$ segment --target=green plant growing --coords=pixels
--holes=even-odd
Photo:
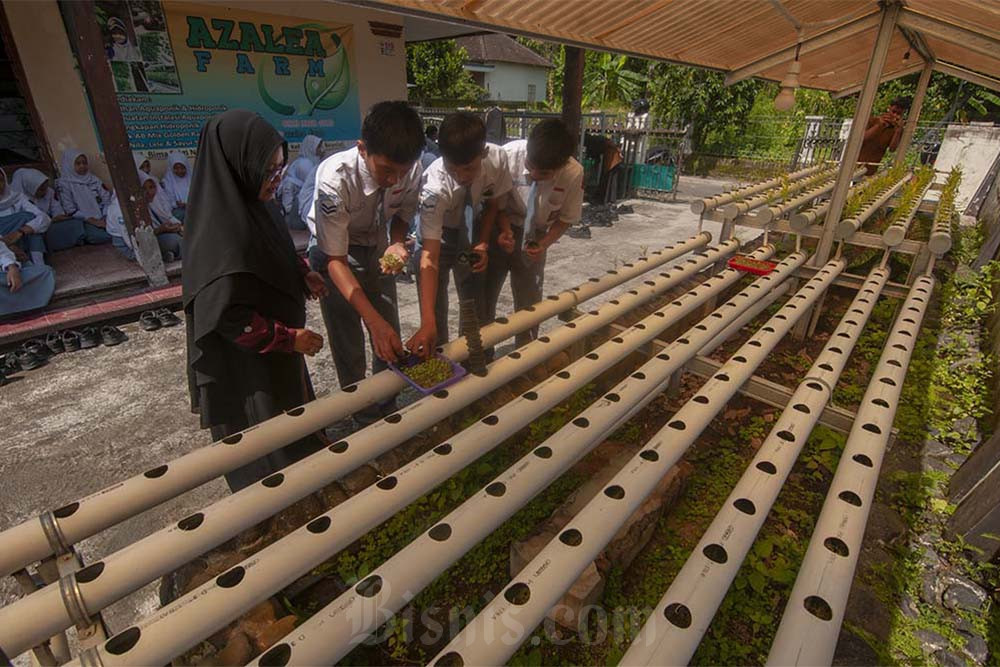
[[[401,368],[402,372],[415,383],[424,388],[432,387],[452,377],[452,370],[451,365],[447,360],[437,357],[433,357],[425,361],[411,366]]]

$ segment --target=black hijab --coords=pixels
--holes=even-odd
[[[189,214],[185,221],[183,292],[184,306],[188,306],[206,286],[223,276],[242,273],[251,274],[297,301],[303,299],[303,281],[293,243],[286,227],[276,218],[273,206],[259,201],[258,194],[268,171],[269,163],[275,149],[286,144],[280,134],[258,114],[242,110],[231,110],[210,118],[202,130],[188,205]]]

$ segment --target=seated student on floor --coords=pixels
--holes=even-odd
[[[98,177],[91,172],[87,155],[78,149],[72,148],[63,151],[61,162],[60,176],[57,180],[56,185],[60,202],[66,214],[83,221],[84,237],[73,245],[84,243],[97,245],[111,242],[111,237],[106,230],[105,218],[111,197],[111,192]]]
[[[299,155],[287,168],[283,176],[278,196],[285,219],[290,229],[303,230],[307,228],[299,213],[298,196],[310,174],[314,176],[316,168],[322,160],[323,147],[321,138],[314,135],[308,135],[300,142]]]
[[[45,264],[21,263],[10,248],[0,240],[0,318],[44,307],[51,300],[55,287],[55,279],[53,269]]]
[[[448,115],[441,124],[438,135],[441,154],[424,172],[420,200],[419,238],[423,253],[418,281],[421,307],[434,309],[438,345],[448,340],[448,295],[449,273],[453,274],[459,300],[475,300],[478,318],[484,324],[487,315],[484,272],[487,268],[489,243],[501,200],[511,190],[512,184],[505,153],[500,146],[486,142],[486,126],[479,116],[464,111]],[[426,286],[422,282],[426,273],[434,278],[435,286]],[[424,270],[425,263],[432,268],[429,273]]]
[[[183,222],[187,211],[187,204],[192,175],[190,165],[186,156],[178,151],[173,151],[168,154],[167,161],[167,168],[162,183],[162,190],[170,205],[173,217]]]
[[[580,221],[583,201],[583,167],[572,157],[576,150],[576,140],[560,119],[547,119],[540,122],[532,129],[528,139],[511,141],[503,146],[513,182],[513,189],[507,198],[499,219],[499,231],[496,244],[491,246],[486,281],[488,305],[488,321],[494,321],[500,293],[509,272],[514,309],[520,310],[541,300],[547,249],[560,238],[566,229]],[[537,336],[537,327],[516,336],[516,343],[521,346]]]
[[[40,171],[30,168],[23,168],[16,171],[11,180],[11,187],[22,193],[43,213],[49,217],[51,223],[45,233],[44,240],[47,252],[52,252],[73,247],[82,243],[84,236],[84,224],[82,220],[74,218],[66,214],[57,196],[50,177]]]
[[[133,152],[134,163],[137,169],[147,174],[151,174],[151,163],[148,157],[141,153],[137,152]]]
[[[139,170],[138,173],[143,195],[147,204],[153,228],[164,262],[170,262],[181,259],[183,226],[164,205],[156,178]],[[111,236],[114,247],[129,260],[135,262],[136,258],[131,238],[128,233],[118,195],[116,195],[108,209],[107,229]]]
[[[33,264],[44,265],[45,243],[42,236],[49,227],[50,223],[49,217],[36,207],[21,191],[9,184],[5,173],[0,169],[0,239],[9,247],[18,246],[29,255]]]

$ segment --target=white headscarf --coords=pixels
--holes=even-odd
[[[0,211],[13,207],[17,200],[23,196],[20,192],[9,184],[6,173],[0,168],[0,187],[4,188],[0,194]]]
[[[315,165],[321,161],[321,157],[318,153],[318,149],[322,142],[321,138],[315,135],[310,134],[303,138],[300,144],[298,157],[307,159]]]
[[[86,156],[85,152],[76,148],[69,148],[63,151],[60,164],[60,180],[66,182],[89,186],[96,185],[101,188],[103,185],[100,179],[90,171],[88,162],[88,169],[86,173],[82,175],[78,174],[75,169],[75,162],[78,157],[82,155]]]
[[[163,181],[163,186],[167,196],[171,200],[171,204],[175,206],[178,201],[186,204],[192,177],[191,168],[187,157],[182,153],[178,151],[173,151],[168,154],[167,163],[167,167]],[[183,164],[186,168],[186,174],[183,178],[179,177],[172,171],[175,164]]]
[[[143,171],[141,167],[144,162],[149,162],[149,158],[139,152],[133,152],[133,156],[135,164],[136,169],[139,171]]]
[[[48,176],[39,170],[31,168],[21,168],[15,172],[10,182],[12,187],[26,196],[32,201],[36,201],[36,195],[37,191],[42,184],[50,180]],[[50,186],[47,191],[46,200],[51,194],[52,190]]]
[[[49,216],[38,208],[19,188],[9,182],[5,172],[0,169],[0,184],[4,188],[0,196],[0,217],[17,213],[27,213],[32,217],[24,223],[38,233],[46,231],[51,223]]]
[[[60,192],[62,203],[67,209],[70,198],[77,208],[70,214],[85,218],[103,218],[105,214],[103,204],[108,200],[102,181],[88,169],[86,173],[82,175],[76,173],[74,164],[79,155],[85,155],[84,151],[74,148],[70,148],[63,151],[61,163],[60,177],[57,182]]]
[[[168,198],[155,177],[140,170],[136,170],[139,176],[140,186],[143,190],[146,182],[152,181],[156,187],[156,194],[153,200],[149,205],[150,211],[154,219],[154,225],[157,223],[180,222],[173,218],[172,211],[173,207]]]
[[[181,224],[172,215],[171,208],[165,200],[164,194],[154,177],[138,169],[137,173],[140,185],[140,196],[145,196],[144,187],[146,182],[151,181],[157,186],[157,192],[153,200],[148,205],[154,228],[164,223],[170,223]],[[106,224],[108,233],[122,239],[128,247],[132,247],[124,221],[124,217],[119,196],[116,192],[108,209]]]

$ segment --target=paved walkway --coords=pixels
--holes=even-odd
[[[117,348],[98,348],[57,356],[45,367],[15,377],[0,390],[0,394],[0,530],[176,457],[211,441],[190,412],[185,375],[184,326],[147,333],[134,324],[123,327],[131,339]],[[678,203],[629,200],[634,210],[609,228],[594,228],[590,240],[566,238],[550,250],[545,292],[550,293],[573,287],[595,273],[629,261],[648,251],[689,237],[696,231],[697,217],[690,212],[689,197],[711,195],[724,187],[723,183],[684,178]],[[90,563],[226,495],[226,485],[218,479],[82,543],[84,556]],[[151,613],[158,605],[155,583],[112,606],[105,617],[114,631],[121,631],[137,617]],[[399,284],[400,316],[404,337],[416,329],[419,323],[415,284]],[[336,388],[335,369],[326,348],[308,364],[319,394]],[[0,605],[17,596],[10,578],[0,581]],[[309,306],[309,325],[322,332],[322,321],[315,303]],[[510,293],[505,289],[499,311],[511,310]],[[591,301],[598,304],[625,290],[623,286]],[[717,235],[719,226],[708,222],[705,229]],[[457,308],[453,302],[452,322],[457,323]]]

